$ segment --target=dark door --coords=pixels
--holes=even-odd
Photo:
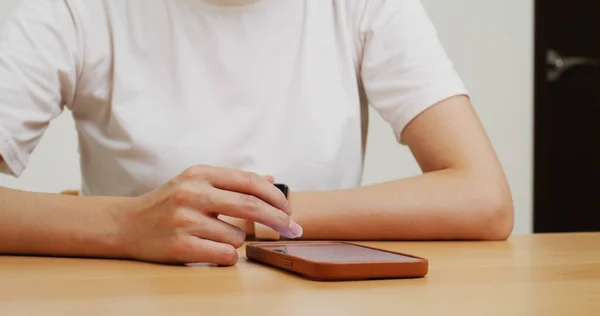
[[[535,112],[534,133],[535,137],[534,164],[534,232],[565,232],[600,231],[600,63],[600,0],[536,0],[535,45]]]

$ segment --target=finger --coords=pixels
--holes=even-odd
[[[185,236],[180,242],[178,249],[178,258],[181,262],[188,263],[213,263],[218,265],[229,266],[235,265],[238,260],[238,254],[235,248],[228,244],[220,243],[215,241],[199,238],[195,236]]]
[[[187,230],[189,234],[200,238],[214,241],[230,245],[237,249],[243,245],[246,239],[246,235],[245,231],[238,227],[213,217],[203,215],[199,212],[195,212],[196,216],[199,218],[195,225],[191,225]]]
[[[252,195],[248,195],[240,193],[216,189],[218,193],[215,193],[215,198],[218,198],[220,201],[216,210],[220,214],[233,217],[243,218],[252,222],[260,223],[273,229],[288,238],[296,238],[301,236],[301,229],[299,225],[291,220],[289,215],[284,213]]]
[[[215,217],[222,221],[226,223],[228,223],[241,229],[245,232],[246,236],[248,236],[248,232],[250,232],[254,230],[254,222],[245,219],[226,216],[217,213]]]
[[[273,229],[282,235],[289,238],[295,238],[300,237],[302,229],[295,222],[291,221],[289,215],[275,208],[271,205],[256,197],[251,195],[214,188],[210,188],[195,192],[190,189],[186,191],[179,192],[177,202],[182,206],[189,207],[207,213],[213,213],[231,217],[245,219],[254,222],[260,223]]]
[[[226,168],[212,167],[197,167],[198,169],[191,168],[187,173],[191,173],[192,175],[196,172],[207,180],[213,187],[224,190],[237,192],[254,196],[273,206],[275,208],[281,210],[287,214],[291,214],[291,210],[287,199],[281,191],[265,178],[255,173]]]

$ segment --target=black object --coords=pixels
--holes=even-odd
[[[534,131],[535,137],[534,160],[534,233],[542,233],[600,231],[600,207],[597,180],[600,176],[600,106],[600,5],[600,1],[535,0],[535,116]]]
[[[287,199],[288,197],[289,187],[287,185],[283,184],[275,184],[276,187],[284,194]]]

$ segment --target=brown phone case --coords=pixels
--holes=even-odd
[[[417,278],[424,277],[428,272],[428,260],[412,255],[384,250],[345,242],[261,242],[246,245],[246,256],[250,260],[278,268],[301,275],[313,280],[326,281],[342,281],[376,279],[405,278]],[[287,246],[308,246],[312,247],[327,246],[340,246],[343,245],[355,246],[388,254],[409,257],[410,261],[402,260],[383,260],[379,261],[367,260],[358,260],[342,262],[313,261],[302,257],[276,251]]]

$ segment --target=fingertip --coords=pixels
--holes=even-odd
[[[303,228],[299,224],[292,220],[290,220],[290,224],[289,229],[290,231],[294,237],[294,238],[298,238],[302,237],[303,233]]]
[[[194,236],[189,236],[187,249],[186,253],[187,257],[186,262],[192,262],[196,263],[199,262],[216,264],[222,266],[232,266],[236,264],[238,260],[238,251],[231,245],[206,239],[202,239]]]
[[[235,247],[231,245],[227,244],[220,244],[223,246],[221,262],[217,263],[220,265],[225,266],[232,266],[236,264],[238,260],[239,256],[237,251]]]
[[[241,248],[244,244],[246,240],[247,235],[245,230],[238,227],[235,227],[238,235],[233,241],[231,244],[235,249],[237,249]]]
[[[288,229],[281,231],[277,232],[281,235],[289,239],[297,239],[303,236],[303,228],[299,225],[293,221],[290,222],[290,226]]]

